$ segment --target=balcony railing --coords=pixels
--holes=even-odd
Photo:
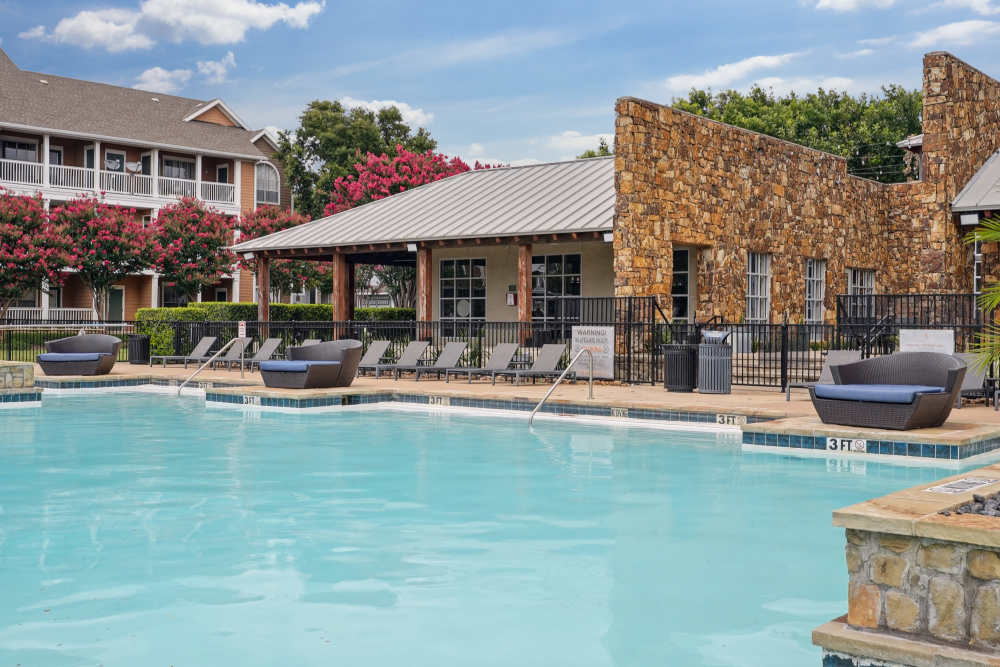
[[[50,165],[50,185],[54,187],[62,187],[78,191],[85,190],[92,190],[94,186],[94,171],[88,168],[57,165]]]
[[[42,164],[39,163],[4,159],[0,159],[0,181],[5,181],[24,184],[39,185],[42,183]]]
[[[105,192],[146,196],[153,196],[153,180],[151,176],[121,172],[101,171],[101,190]]]
[[[166,177],[159,177],[159,192],[160,196],[169,197],[196,197],[196,182],[192,180],[181,179]]]
[[[229,203],[235,203],[235,185],[227,183],[206,182],[202,182],[201,187],[201,198],[206,201]]]
[[[96,320],[95,311],[91,308],[50,308],[46,311],[40,307],[13,307],[8,309],[6,316],[7,321],[67,321],[71,322]]]

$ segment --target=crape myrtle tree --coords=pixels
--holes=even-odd
[[[75,267],[76,258],[72,250],[73,244],[63,225],[50,219],[46,212],[41,198],[14,195],[0,188],[0,320],[4,319],[11,305],[26,293],[40,288],[46,281],[50,287],[60,285],[64,276],[63,269]]]
[[[168,286],[174,286],[190,301],[194,301],[201,290],[218,282],[223,275],[231,271],[235,262],[235,255],[230,249],[233,238],[234,223],[227,217],[192,198],[183,198],[175,204],[162,208],[153,226],[153,264],[161,276],[161,281]]]
[[[83,283],[91,290],[93,307],[99,318],[104,316],[109,288],[131,274],[137,273],[148,268],[152,255],[151,241],[153,235],[142,224],[134,209],[109,205],[94,197],[80,197],[49,211],[52,222],[64,229],[72,241],[72,251],[76,257],[76,271]]]
[[[269,281],[271,288],[286,293],[297,292],[318,287],[329,287],[331,276],[329,263],[301,260],[278,259],[270,262]],[[310,217],[275,206],[264,206],[240,218],[237,224],[240,234],[240,241],[247,241],[308,222]],[[239,267],[256,273],[257,263],[255,259],[239,258]]]

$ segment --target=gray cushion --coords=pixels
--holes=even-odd
[[[307,372],[310,365],[325,366],[341,365],[339,361],[311,361],[307,360],[293,361],[288,361],[276,360],[274,361],[265,361],[260,363],[260,370],[274,372]]]
[[[824,385],[816,384],[815,389],[815,395],[819,398],[887,403],[898,403],[903,404],[912,403],[917,393],[943,393],[945,388],[938,386],[912,385],[864,384],[844,384]]]
[[[43,353],[38,355],[38,360],[46,362],[71,362],[98,361],[103,354],[94,352],[96,353]]]

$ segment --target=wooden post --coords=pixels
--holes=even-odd
[[[353,296],[351,292],[351,284],[349,266],[345,255],[337,251],[333,256],[332,275],[332,291],[333,321],[337,322],[349,320],[351,316]]]
[[[518,249],[517,303],[518,321],[523,322],[530,322],[532,318],[532,293],[531,278],[532,244],[519,244]]]
[[[416,288],[416,316],[418,321],[431,321],[433,312],[432,305],[432,252],[430,248],[420,247],[417,252]]]
[[[356,267],[354,263],[349,262],[345,262],[347,267],[347,273],[348,277],[347,281],[348,289],[347,304],[348,320],[353,320],[356,301]]]
[[[258,307],[258,320],[262,322],[269,322],[269,278],[270,262],[268,257],[257,257],[257,264]]]

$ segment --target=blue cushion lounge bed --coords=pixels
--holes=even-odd
[[[295,388],[299,389],[316,388],[345,387],[351,384],[356,374],[362,351],[361,341],[347,339],[335,341],[323,342],[307,346],[292,347],[288,349],[288,360],[280,361],[262,361],[259,366],[265,386],[273,388]]]
[[[951,355],[929,352],[903,352],[830,367],[835,384],[818,384],[810,388],[810,396],[819,417],[825,423],[897,430],[906,430],[939,426],[947,419],[960,391],[966,370],[965,363]]]
[[[37,361],[46,375],[56,376],[77,375],[87,376],[109,374],[117,358],[121,340],[113,336],[102,334],[82,334],[45,342],[46,352],[37,356]]]

